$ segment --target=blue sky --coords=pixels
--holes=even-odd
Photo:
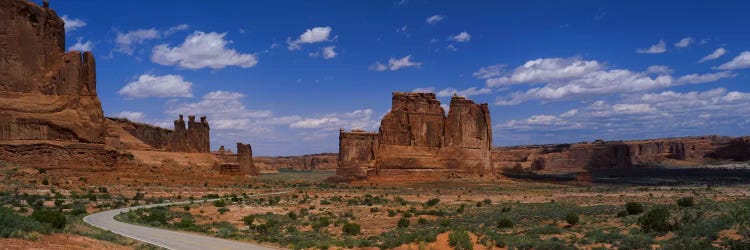
[[[337,151],[338,128],[377,130],[380,118],[389,110],[392,91],[433,91],[446,106],[453,92],[490,105],[495,145],[516,145],[717,134],[747,136],[750,123],[750,32],[746,32],[750,17],[744,13],[750,4],[740,2],[719,4],[687,1],[488,1],[462,2],[406,0],[395,1],[51,1],[51,7],[66,19],[68,49],[92,50],[97,58],[98,91],[106,116],[118,116],[170,128],[178,113],[209,116],[213,149],[239,141],[252,144],[256,155],[289,155]]]

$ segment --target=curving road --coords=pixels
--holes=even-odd
[[[178,205],[189,204],[190,200],[181,202],[176,202],[144,205],[105,211],[89,215],[83,218],[83,221],[91,225],[126,237],[145,242],[168,249],[191,250],[215,249],[219,250],[242,249],[255,249],[259,250],[276,249],[271,247],[255,244],[235,241],[205,236],[189,233],[173,231],[130,224],[115,220],[114,216],[126,212],[130,210],[160,206]],[[270,193],[251,195],[247,197],[267,196],[285,194],[292,191],[282,191]],[[196,200],[195,203],[203,202],[204,200]],[[218,199],[210,199],[205,201],[212,201]]]

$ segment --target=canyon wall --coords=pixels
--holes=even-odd
[[[272,157],[264,156],[254,157],[255,163],[258,166],[263,169],[280,169],[303,170],[336,170],[338,158],[338,154],[334,153],[322,153],[318,154],[312,154],[296,156],[276,156]]]
[[[114,166],[118,157],[111,157],[105,142],[111,142],[116,145],[116,138],[108,138],[102,108],[96,92],[96,69],[94,57],[91,52],[65,52],[65,33],[63,20],[52,10],[24,0],[2,0],[0,4],[0,160],[21,164],[64,167],[77,167]]]
[[[495,168],[505,171],[517,172],[521,171],[543,174],[554,174],[578,172],[593,169],[620,168],[636,167],[646,165],[693,166],[732,161],[750,161],[750,137],[737,138],[717,136],[701,136],[695,137],[672,138],[628,141],[599,141],[586,143],[505,147],[493,148],[492,153],[492,159]]]
[[[146,144],[152,149],[164,149],[169,142],[173,132],[174,131],[144,123],[134,122],[124,118],[118,118],[106,117],[107,121],[105,122],[117,123],[116,125],[121,128],[126,132]]]
[[[407,175],[414,172],[430,172],[447,174],[462,173],[481,175],[492,171],[491,152],[492,139],[491,128],[491,121],[487,104],[476,104],[472,101],[458,96],[452,97],[448,116],[433,93],[411,93],[395,92],[392,96],[392,107],[390,112],[384,116],[378,133],[369,133],[362,131],[340,132],[340,143],[337,176],[344,179],[363,179],[374,176]]]

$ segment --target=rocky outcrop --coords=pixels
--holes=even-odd
[[[219,150],[213,153],[221,161],[216,164],[220,173],[224,174],[257,176],[261,174],[260,169],[255,165],[250,144],[237,143],[237,153],[232,153],[231,150],[225,150],[224,146],[221,146]]]
[[[693,166],[726,161],[745,161],[750,160],[750,139],[715,136],[703,136],[699,137],[690,137],[629,141],[614,141],[610,142],[600,141],[590,143],[505,147],[492,149],[494,167],[498,169],[515,172],[522,171],[546,174],[574,173],[594,169],[621,168],[636,167],[646,165]]]
[[[131,135],[150,147],[150,149],[165,149],[170,140],[173,131],[148,124],[131,121],[125,118],[117,118],[107,117],[107,122],[113,123],[117,123],[116,126],[121,128],[130,135]],[[143,149],[141,148],[131,148],[129,149]]]
[[[252,150],[251,145],[241,143],[237,143],[237,157],[240,170],[243,174],[255,176],[260,175],[260,170],[254,165]]]
[[[392,107],[390,112],[383,117],[379,133],[369,133],[362,131],[345,132],[340,130],[340,142],[337,175],[344,179],[361,179],[378,175],[401,175],[416,171],[431,171],[450,174],[461,173],[480,175],[490,172],[492,168],[491,155],[492,136],[491,121],[487,104],[477,104],[462,97],[454,96],[451,100],[448,117],[433,93],[409,93],[395,92],[392,96]]]
[[[321,153],[319,154],[312,154],[296,156],[273,156],[275,157],[264,156],[254,157],[255,163],[260,169],[280,169],[303,170],[336,170],[338,158],[338,154],[334,153]]]
[[[109,149],[105,147],[105,142],[116,145],[116,138],[108,137],[104,122],[103,112],[96,91],[96,69],[94,57],[91,52],[65,52],[65,33],[63,20],[52,10],[24,0],[2,0],[0,4],[0,143],[2,147],[0,154],[0,160],[23,164],[53,165],[59,167],[75,167],[80,168],[102,166],[114,166],[117,157],[99,157],[99,155],[110,155]],[[33,157],[32,152],[40,153]]]
[[[205,116],[200,117],[200,121],[195,121],[195,116],[190,116],[186,128],[184,118],[183,120],[183,115],[179,115],[179,119],[174,121],[174,130],[166,145],[166,150],[174,152],[210,152],[209,125]]]

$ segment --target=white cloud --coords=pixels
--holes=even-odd
[[[91,41],[82,42],[82,38],[79,37],[74,45],[70,46],[68,49],[68,51],[89,51],[93,50],[93,46],[94,47]]]
[[[315,27],[311,29],[308,29],[295,40],[293,42],[290,37],[287,40],[289,50],[297,50],[301,48],[301,44],[306,44],[315,43],[329,41],[329,37],[332,30],[332,28],[328,26],[324,27]]]
[[[597,61],[585,61],[578,58],[539,58],[541,59],[531,60],[518,67],[509,75],[492,78],[488,78],[484,75],[487,80],[487,85],[491,87],[524,83],[538,83],[560,81],[582,77],[593,72],[599,71],[604,66]],[[500,74],[498,70],[491,73],[496,76]]]
[[[192,97],[192,83],[184,80],[180,75],[170,75],[158,76],[147,74],[143,74],[135,81],[129,83],[118,91],[119,94],[129,99],[153,97]]]
[[[717,73],[697,74],[691,74],[683,76],[678,78],[676,82],[680,84],[695,84],[713,82],[726,78],[733,78],[737,75],[729,71],[722,71]]]
[[[630,93],[670,87],[685,84],[694,84],[712,82],[727,78],[731,78],[736,75],[727,71],[704,74],[691,74],[675,78],[667,73],[671,70],[663,66],[653,66],[644,72],[636,72],[625,69],[606,69],[605,65],[596,61],[588,61],[577,58],[543,58],[529,61],[518,67],[513,72],[502,74],[490,73],[496,77],[485,79],[488,87],[502,87],[515,84],[524,84],[529,85],[544,84],[544,86],[531,88],[524,91],[515,92],[497,99],[496,104],[501,105],[515,105],[530,100],[556,100],[582,96]],[[485,76],[486,73],[475,74],[480,77]]]
[[[60,18],[64,21],[64,26],[66,33],[69,32],[73,31],[79,28],[86,26],[87,24],[86,22],[80,19],[76,18],[70,18],[66,15],[64,15]]]
[[[621,114],[639,114],[655,112],[656,110],[648,104],[616,104],[612,106],[612,110],[616,113]]]
[[[497,65],[492,65],[480,68],[478,71],[473,73],[473,76],[478,78],[481,79],[488,79],[497,77],[501,76],[506,66],[507,65],[501,64],[495,64]]]
[[[464,31],[456,35],[451,36],[449,39],[449,40],[459,42],[467,42],[471,40],[471,35],[467,32]]]
[[[740,53],[740,54],[730,61],[723,64],[717,67],[718,69],[727,70],[750,68],[750,51],[744,51]]]
[[[700,63],[711,60],[717,59],[725,54],[728,51],[723,48],[719,48],[712,52],[711,54],[707,55],[700,60],[699,59],[699,63]]]
[[[116,114],[115,117],[121,118],[125,118],[129,120],[134,121],[142,122],[145,120],[146,116],[145,114],[141,112],[131,111],[123,111]]]
[[[314,117],[303,118],[288,125],[290,128],[303,129],[320,129],[328,131],[338,130],[338,129],[343,128],[348,130],[355,129],[374,130],[376,122],[374,119],[372,109],[363,109],[345,113],[335,113]]]
[[[435,24],[441,21],[445,18],[445,16],[436,14],[436,15],[431,16],[426,19],[425,22],[429,24]]]
[[[309,55],[312,57],[316,57],[321,56],[325,59],[331,59],[337,56],[337,54],[334,49],[335,49],[335,46],[328,46],[323,48],[319,51],[315,52],[311,52]]]
[[[694,41],[695,40],[691,37],[686,37],[682,39],[679,42],[675,43],[675,47],[681,48],[685,48],[691,45]]]
[[[205,94],[199,102],[189,103],[183,103],[173,102],[168,104],[167,113],[173,116],[180,114],[210,114],[211,122],[214,125],[223,124],[223,126],[216,126],[211,128],[224,129],[232,129],[233,125],[236,129],[240,129],[237,124],[251,124],[250,118],[268,118],[272,116],[271,110],[253,110],[247,109],[241,101],[245,94],[236,92],[224,91],[219,90]]]
[[[169,36],[175,33],[180,31],[187,30],[190,26],[186,24],[182,24],[168,28],[165,32],[164,30],[164,36]]]
[[[440,91],[436,94],[439,97],[449,97],[455,94],[459,96],[466,97],[477,95],[491,94],[492,90],[488,88],[484,88],[470,87],[470,88],[463,90],[458,90],[454,88],[447,88]]]
[[[225,40],[226,33],[219,34],[214,32],[206,33],[197,31],[187,37],[183,43],[177,47],[170,47],[166,44],[157,45],[153,48],[151,60],[155,63],[163,65],[176,65],[183,68],[192,69],[199,69],[208,67],[214,69],[221,69],[228,66],[236,66],[244,68],[249,68],[255,66],[258,62],[257,57],[253,54],[244,54],[232,49],[226,47],[226,45],[232,43],[232,41]]]
[[[637,53],[656,54],[662,53],[666,52],[666,43],[662,40],[661,39],[658,43],[653,45],[648,48],[644,49],[637,49],[636,51]]]
[[[148,29],[139,29],[127,32],[128,33],[117,32],[115,42],[117,46],[117,51],[130,55],[134,54],[133,53],[133,46],[143,43],[144,41],[157,39],[161,37],[161,36],[158,30],[154,28]]]
[[[420,67],[422,63],[418,62],[411,61],[411,54],[399,59],[393,58],[388,59],[388,65],[378,62],[376,62],[368,67],[371,71],[384,71],[389,70],[394,71],[398,70],[402,68],[413,67]]]
[[[672,69],[667,66],[661,65],[651,65],[653,66],[649,66],[647,70],[648,73],[661,74],[670,74],[674,71]]]

